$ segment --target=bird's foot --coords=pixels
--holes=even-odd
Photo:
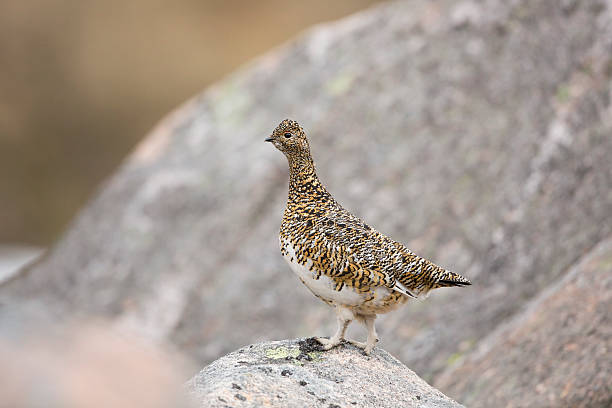
[[[358,348],[362,349],[362,350],[366,348],[366,344],[365,342],[361,342],[354,340],[347,340],[347,342],[353,345]]]
[[[354,340],[347,340],[348,342],[358,348],[362,349],[365,355],[368,356],[370,355],[375,346],[378,341],[378,338],[376,341],[371,343],[365,342],[361,342]]]
[[[342,339],[333,337],[329,339],[322,337],[315,337],[315,340],[321,344],[324,351],[325,350],[329,350],[339,345],[342,341]]]
[[[371,353],[375,346],[375,342],[374,344],[367,344],[363,351],[366,356],[370,356]]]

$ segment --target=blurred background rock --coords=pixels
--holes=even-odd
[[[164,114],[212,82],[251,58],[285,41],[312,24],[341,17],[378,2],[374,0],[304,1],[188,0],[136,0],[130,1],[104,0],[8,0],[0,2],[0,277],[40,253],[36,247],[45,247],[57,238],[77,209],[83,205],[101,181],[115,169],[128,152]]]
[[[0,408],[25,408],[46,407],[69,408],[99,408],[106,407],[125,408],[136,407],[159,408],[185,408],[193,406],[181,390],[183,381],[194,369],[180,354],[168,348],[131,334],[115,330],[102,320],[64,324],[59,325],[45,319],[30,310],[8,310],[4,307],[0,312],[0,359],[2,366],[0,373]]]

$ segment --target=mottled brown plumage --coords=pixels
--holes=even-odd
[[[343,341],[345,331],[351,320],[356,319],[364,323],[369,330],[367,343],[352,342],[363,348],[368,355],[378,340],[374,327],[376,314],[389,312],[405,302],[410,298],[426,294],[431,290],[439,287],[471,285],[469,281],[460,275],[448,271],[413,253],[403,245],[383,235],[343,208],[331,195],[318,179],[305,133],[297,122],[287,119],[280,123],[268,139],[288,158],[290,172],[288,199],[280,230],[281,253],[301,280],[315,295],[336,309],[338,317],[338,331],[331,339],[319,338],[320,342],[328,349]]]

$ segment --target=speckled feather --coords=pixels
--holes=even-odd
[[[287,119],[280,123],[268,140],[286,155],[289,162],[290,174],[288,199],[280,230],[281,253],[285,256],[290,264],[296,264],[308,269],[316,281],[324,275],[333,281],[333,290],[340,291],[349,288],[360,294],[361,304],[355,306],[363,313],[383,313],[406,301],[411,296],[415,297],[440,287],[469,285],[470,281],[459,275],[448,271],[413,253],[403,245],[380,233],[342,207],[331,195],[318,179],[305,133],[298,123]],[[388,288],[384,299],[379,299],[374,307],[374,301],[377,294],[376,288]],[[335,299],[322,297],[313,290],[316,295],[332,305]]]

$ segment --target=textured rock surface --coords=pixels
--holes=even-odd
[[[470,407],[501,407],[511,405],[517,407],[612,407],[612,239],[599,245],[573,268],[563,280],[529,304],[525,311],[495,333],[461,364],[440,376],[436,383],[451,391],[454,396]]]
[[[506,320],[521,312],[524,305],[561,279],[583,255],[612,234],[612,211],[611,14],[609,1],[418,1],[389,3],[333,24],[316,28],[302,38],[266,56],[190,101],[161,123],[77,219],[48,257],[0,288],[0,299],[12,303],[32,298],[61,315],[82,314],[112,317],[118,325],[137,328],[152,338],[168,340],[201,362],[208,362],[244,344],[267,339],[330,334],[335,323],[332,312],[311,295],[291,273],[278,253],[277,234],[287,189],[287,165],[280,153],[262,141],[283,117],[293,117],[307,128],[321,179],[342,204],[376,228],[432,260],[471,279],[474,285],[464,290],[439,290],[424,302],[415,302],[380,320],[381,345],[429,381],[458,362]],[[453,395],[454,382],[442,390]]]
[[[318,343],[311,339],[260,343],[243,348],[213,362],[188,382],[187,388],[202,407],[315,407],[328,408],[361,407],[398,407],[449,408],[462,406],[431,387],[405,366],[386,352],[379,348],[369,357],[364,356],[361,351],[352,346],[342,346],[326,352],[320,352]]]

